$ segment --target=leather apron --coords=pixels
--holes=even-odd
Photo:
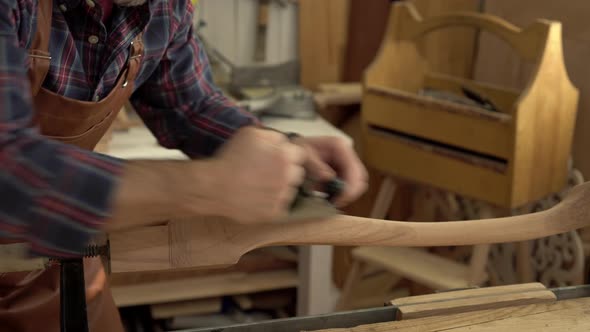
[[[35,124],[46,137],[86,149],[92,150],[107,131],[120,110],[133,92],[134,82],[140,68],[143,45],[141,34],[137,36],[131,45],[127,64],[110,94],[99,102],[88,102],[75,100],[61,96],[41,87],[48,71],[50,60],[49,47],[53,0],[40,0],[38,6],[38,21],[36,34],[29,55],[31,64],[29,72],[35,112]],[[30,272],[0,274],[0,332],[58,332],[60,328],[59,266],[53,266],[42,270]],[[124,332],[118,311],[109,289],[106,274],[99,258],[84,259],[88,318],[91,332]],[[2,243],[10,242],[0,239]]]

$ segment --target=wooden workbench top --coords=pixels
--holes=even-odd
[[[442,316],[437,316],[360,326],[348,329],[332,329],[322,330],[317,332],[356,332],[423,331],[468,331],[472,332],[487,331],[499,331],[503,332],[516,331],[590,331],[590,298],[582,298],[560,301],[549,304],[537,304],[479,311]]]

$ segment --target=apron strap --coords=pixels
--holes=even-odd
[[[129,81],[134,82],[138,74],[141,67],[142,59],[144,51],[143,36],[143,32],[140,32],[134,39],[131,44],[128,59],[127,67],[124,80],[122,84],[123,88],[127,87]]]
[[[52,23],[53,0],[38,0],[37,17],[37,26],[34,38],[29,51],[30,65],[28,74],[31,87],[31,92],[33,96],[37,95],[48,72],[51,58],[49,51],[49,45]]]

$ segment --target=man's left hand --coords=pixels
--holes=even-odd
[[[336,206],[341,207],[346,205],[356,200],[366,191],[368,184],[368,172],[349,143],[345,140],[337,137],[322,136],[318,137],[300,137],[293,140],[294,143],[299,145],[306,149],[307,153],[307,160],[305,164],[305,168],[310,178],[317,182],[321,182],[330,180],[337,176],[341,178],[346,184],[345,188],[341,195],[334,202]]]

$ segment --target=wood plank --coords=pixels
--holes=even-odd
[[[349,0],[299,0],[299,49],[301,69],[301,84],[305,87],[313,90],[321,83],[341,82],[342,78],[342,70],[344,62],[344,53],[346,48],[348,29]]]
[[[349,301],[348,305],[345,310],[351,310],[366,309],[373,308],[385,305],[390,299],[400,297],[404,297],[410,295],[410,290],[407,288],[401,288],[393,291],[382,293],[376,295],[364,296],[355,297],[354,300]]]
[[[134,285],[116,286],[111,288],[116,305],[120,307],[149,304],[153,304],[215,297],[227,295],[233,295],[280,289],[297,287],[298,283],[297,273],[293,270],[278,271],[249,274],[241,273],[234,273],[180,280],[166,281]]]
[[[362,93],[362,87],[361,83],[357,82],[351,82],[347,83],[324,83],[318,85],[318,92],[332,92],[336,93],[340,92],[347,93]]]
[[[548,312],[536,315],[519,317],[519,319],[509,320],[492,321],[481,324],[476,327],[477,331],[483,332],[488,331],[528,331],[532,332],[543,331],[550,331],[559,332],[563,331],[578,332],[584,332],[590,330],[590,320],[587,314],[587,310],[581,311],[575,309],[571,311]],[[457,332],[461,331],[468,332],[473,332],[473,327],[461,327],[449,330]]]
[[[421,181],[440,188],[449,188],[456,193],[469,196],[476,192],[481,193],[479,198],[502,205],[509,203],[508,180],[503,172],[492,167],[482,167],[477,163],[472,163],[470,159],[457,158],[451,155],[440,153],[433,153],[426,148],[418,149],[412,145],[400,140],[394,140],[383,135],[367,135],[365,142],[373,147],[364,153],[364,157],[367,162],[379,164],[376,168],[384,172],[392,173],[399,177],[408,179],[421,178]],[[486,188],[485,192],[480,190]]]
[[[416,248],[396,248],[374,247],[361,247],[353,250],[353,256],[365,262],[377,265],[390,271],[391,273],[403,276],[416,282],[437,290],[442,290],[462,288],[473,286],[468,284],[468,266]]]
[[[531,285],[517,285],[505,287],[496,287],[452,292],[423,296],[422,299],[416,299],[408,298],[391,301],[392,304],[398,306],[398,319],[411,319],[452,314],[475,311],[541,303],[552,303],[556,301],[556,297],[554,293],[546,289],[540,284],[533,284]]]
[[[167,319],[179,316],[196,315],[216,313],[221,311],[222,305],[222,301],[220,297],[215,297],[215,298],[192,300],[168,303],[156,304],[150,306],[152,317],[155,319]]]
[[[519,284],[500,286],[468,289],[457,291],[442,292],[438,293],[414,296],[397,299],[391,301],[391,305],[408,305],[424,303],[435,301],[449,301],[457,298],[478,297],[476,296],[484,297],[493,295],[499,292],[503,293],[526,292],[546,290],[548,289],[540,283],[529,283],[525,284]]]
[[[512,198],[513,206],[521,206],[565,189],[569,172],[569,167],[578,101],[579,92],[572,84],[568,76],[564,63],[561,33],[561,25],[553,24],[548,28],[546,45],[543,55],[539,60],[538,67],[519,100],[517,120],[515,130],[514,164],[511,171],[512,183]]]
[[[396,284],[403,278],[397,275],[394,275],[387,271],[383,271],[372,275],[365,276],[354,290],[354,293],[360,295],[383,294],[391,291]],[[405,295],[401,295],[401,293],[393,296],[389,300],[402,297],[409,296],[409,294]]]
[[[318,92],[314,93],[314,100],[319,111],[323,117],[330,117],[329,111],[335,110],[337,112],[335,115],[341,115],[342,110],[332,108],[326,109],[331,106],[335,106],[356,105],[361,103],[362,99],[362,88],[361,84],[357,82],[352,83],[327,83],[319,84],[317,88]]]
[[[277,258],[272,252],[271,248],[264,248],[252,251],[242,256],[238,263],[234,266],[221,268],[191,268],[167,270],[115,273],[110,275],[110,284],[114,286],[122,286],[134,284],[151,283],[165,280],[166,281],[199,277],[228,273],[253,273],[291,269],[295,269],[297,266],[296,262],[290,261],[284,261],[283,258]],[[123,266],[119,265],[119,269]]]
[[[549,304],[545,303],[486,310],[442,316],[431,317],[359,326],[354,328],[321,330],[321,332],[357,332],[424,331],[469,331],[474,332],[485,331],[587,331],[590,327],[590,317],[587,313],[590,308],[590,299],[585,298],[557,302]]]

